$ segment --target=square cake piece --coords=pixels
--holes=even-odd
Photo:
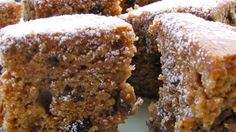
[[[2,28],[8,25],[13,24],[14,24],[20,21],[21,14],[22,10],[22,8],[21,4],[18,3],[13,0],[0,0],[0,28]]]
[[[54,16],[70,14],[93,13],[92,14],[112,15],[112,16],[116,15],[120,15],[122,8],[121,10],[120,4],[120,0],[22,0],[25,9],[23,15],[24,20],[29,20]]]
[[[162,131],[199,132],[207,131],[208,132],[234,132],[236,129],[236,51],[236,28],[217,22],[210,22],[190,14],[171,13],[169,14],[163,14],[156,17],[153,24],[150,29],[154,36],[156,36],[161,54],[162,72],[161,80],[163,81],[163,87],[159,90],[160,97],[158,102],[150,107],[151,117],[149,122],[150,128],[154,131],[161,129]]]
[[[151,4],[129,12],[129,13],[120,16],[120,17],[133,25],[134,30],[136,34],[139,38],[135,45],[137,46],[137,51],[138,51],[133,60],[133,62],[136,66],[136,70],[132,73],[131,79],[130,77],[129,81],[133,87],[134,86],[136,94],[143,96],[152,97],[157,97],[157,92],[160,85],[161,87],[162,82],[158,80],[158,77],[161,72],[161,67],[159,59],[161,55],[158,53],[157,46],[155,42],[155,36],[152,36],[148,31],[149,26],[153,21],[155,15],[167,12],[184,12],[191,13],[198,16],[208,20],[214,21],[218,21],[233,25],[236,25],[236,0],[165,0],[157,2]]]
[[[1,116],[3,119],[3,129],[6,131],[66,131],[78,132],[97,131],[107,132],[116,131],[118,124],[124,122],[127,116],[133,113],[136,100],[133,88],[126,81],[129,77],[133,68],[130,64],[136,50],[133,44],[136,38],[131,25],[118,18],[92,15],[66,15],[29,21],[6,27],[0,31],[0,56],[1,74],[0,79],[1,103]]]

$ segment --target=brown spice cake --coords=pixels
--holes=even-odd
[[[10,0],[0,0],[0,28],[2,28],[8,25],[13,24],[14,24],[20,21],[21,14],[22,8],[21,4],[14,2],[16,1]]]
[[[157,1],[161,1],[159,0],[122,0],[121,5],[123,13],[124,11],[125,13],[127,9],[130,8],[134,7],[135,5],[142,6],[152,3]]]
[[[136,50],[133,43],[136,39],[131,25],[118,18],[92,15],[69,15],[35,20],[21,23],[3,28],[0,32],[0,54],[1,74],[0,78],[1,86],[0,86],[2,102],[1,113],[3,120],[3,129],[6,131],[18,131],[22,132],[43,131],[77,131],[81,132],[90,131],[94,131],[109,132],[117,130],[117,125],[124,122],[124,119],[134,111],[136,99],[133,88],[126,81],[129,77],[133,68],[130,64]]]
[[[197,132],[235,132],[236,128],[236,46],[236,28],[217,22],[210,22],[190,14],[170,13],[172,14],[163,14],[156,17],[153,24],[150,29],[154,36],[156,36],[160,52],[161,52],[162,74],[161,80],[163,81],[163,87],[159,90],[160,97],[158,102],[154,105],[150,107],[152,117],[150,119],[149,124],[152,131],[158,131],[158,126],[163,131],[173,131],[188,132],[192,131]]]
[[[84,13],[100,14],[105,15],[119,15],[121,12],[120,1],[122,0],[23,0],[23,4],[25,9],[23,14],[24,20],[29,20],[54,16],[69,14]]]
[[[133,71],[131,78],[128,80],[135,89],[136,94],[143,96],[152,97],[156,97],[158,89],[161,85],[162,82],[158,80],[158,77],[161,72],[161,65],[159,61],[160,55],[158,52],[156,44],[154,41],[155,37],[151,35],[148,31],[149,26],[153,21],[154,16],[166,12],[186,12],[191,13],[208,20],[214,21],[218,21],[233,25],[236,25],[236,0],[162,0],[164,1],[157,2],[140,8],[132,11],[126,14],[119,16],[123,19],[132,24],[135,32],[139,39],[136,43],[137,49],[138,51],[133,60],[136,67],[135,71]]]

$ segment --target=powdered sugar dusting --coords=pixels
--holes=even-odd
[[[210,50],[209,53],[213,54],[217,54],[218,56],[222,56],[236,53],[236,44],[235,46],[236,38],[236,28],[231,26],[226,25],[218,22],[212,22],[203,20],[205,19],[198,18],[195,16],[190,14],[170,13],[171,14],[166,14],[158,16],[157,15],[157,19],[154,20],[154,24],[160,22],[164,24],[163,27],[164,32],[168,32],[169,31],[171,35],[176,37],[177,38],[182,39],[184,35],[188,39],[195,43],[199,41],[200,41],[199,46],[204,48]],[[177,51],[182,49],[187,47],[184,46],[191,46],[188,44],[193,44],[191,43],[181,43],[181,45],[176,44]],[[205,56],[202,52],[199,51],[198,55]]]
[[[4,3],[13,2],[13,0],[0,0],[0,3]]]
[[[173,11],[178,10],[182,8],[196,8],[201,9],[204,11],[208,11],[209,9],[213,9],[222,4],[225,3],[232,1],[233,3],[233,0],[164,0],[162,1],[156,2],[146,6],[140,8],[136,10],[129,12],[129,14],[136,15],[138,16],[139,15],[143,13],[143,12],[156,13],[167,12],[165,11],[171,10]]]
[[[2,29],[0,33],[2,39],[9,37],[21,38],[27,35],[32,34],[42,34],[61,33],[65,33],[69,32],[73,34],[79,30],[91,29],[95,29],[111,31],[112,30],[119,26],[131,26],[124,21],[118,18],[114,17],[97,16],[97,15],[88,14],[86,15],[67,15],[48,18],[43,19],[39,19],[27,22],[22,22],[15,25],[9,26]],[[94,30],[90,30],[85,33],[93,35],[94,34],[95,34],[99,35],[99,31]]]

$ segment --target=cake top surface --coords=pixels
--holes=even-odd
[[[142,7],[135,10],[130,11],[127,15],[129,14],[136,15],[140,15],[144,12],[158,13],[161,12],[172,11],[183,8],[190,8],[188,7],[194,8],[198,8],[202,10],[207,11],[211,9],[213,9],[222,4],[225,3],[235,1],[233,0],[162,0],[164,1],[159,1]]]
[[[197,46],[201,47],[201,49],[206,50],[203,52],[207,52],[208,55],[221,57],[234,56],[236,55],[236,28],[231,26],[229,26],[219,22],[211,22],[195,16],[191,14],[171,13],[165,13],[167,14],[157,15],[154,21],[154,26],[160,26],[161,30],[168,34],[169,34],[174,37],[177,41],[177,43],[175,43],[177,50],[181,50],[185,48],[188,48],[194,45]],[[157,29],[152,30],[152,31],[157,32],[153,30],[159,30]],[[203,53],[198,53],[201,54]]]
[[[108,17],[89,14],[85,14],[87,15],[69,15],[59,16],[48,18],[44,18],[25,22],[21,22],[15,25],[8,26],[4,28],[2,28],[0,32],[0,36],[2,39],[12,37],[17,38],[21,38],[31,34],[41,34],[66,33],[75,34],[80,31],[84,32],[89,35],[97,34],[101,31],[110,31],[118,27],[123,26],[131,26],[131,25],[120,19],[115,17]],[[94,29],[92,30],[87,30],[89,29]]]

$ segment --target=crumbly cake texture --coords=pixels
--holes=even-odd
[[[25,9],[23,15],[24,20],[29,20],[54,16],[70,14],[74,14],[89,13],[93,14],[110,15],[114,16],[115,15],[120,15],[122,8],[121,10],[120,4],[120,0],[71,0],[23,0],[22,2],[24,6]]]
[[[21,14],[22,8],[21,4],[14,2],[16,1],[10,0],[0,0],[0,28],[2,28],[8,25],[13,24],[14,24],[20,21]]]
[[[160,0],[122,0],[121,5],[123,13],[124,11],[125,13],[127,9],[130,8],[134,7],[135,5],[142,6],[155,2]]]
[[[154,23],[150,28],[151,32],[157,37],[157,41],[159,45],[159,49],[161,53],[162,73],[161,79],[163,82],[163,87],[159,90],[160,97],[157,103],[150,106],[151,116],[149,123],[150,128],[154,131],[158,131],[158,127],[163,131],[215,131],[219,132],[228,131],[236,131],[236,73],[236,28],[217,22],[210,22],[190,14],[171,13],[157,16],[154,21]]]
[[[104,132],[109,131],[117,131],[117,125],[124,122],[125,118],[135,110],[137,104],[133,88],[126,81],[131,74],[133,68],[130,64],[136,50],[133,43],[136,38],[131,25],[118,18],[92,15],[66,15],[29,21],[6,27],[0,31],[0,63],[2,68],[0,80],[1,84],[1,116],[3,119],[3,129],[6,131],[75,131],[83,132],[88,131],[100,131]]]
[[[136,70],[132,72],[132,75],[129,81],[133,87],[134,86],[136,94],[143,96],[152,97],[157,97],[158,86],[161,86],[162,82],[158,80],[159,75],[161,72],[161,65],[159,61],[160,55],[158,52],[156,43],[155,42],[155,37],[148,32],[148,28],[153,21],[154,15],[161,14],[167,12],[182,12],[191,13],[208,20],[214,21],[218,21],[223,22],[229,24],[236,25],[236,13],[235,15],[236,7],[236,0],[164,0],[162,1],[156,2],[129,12],[129,13],[121,15],[120,17],[133,25],[134,30],[139,39],[136,43],[137,49],[138,51],[133,60],[133,62],[136,66]]]

